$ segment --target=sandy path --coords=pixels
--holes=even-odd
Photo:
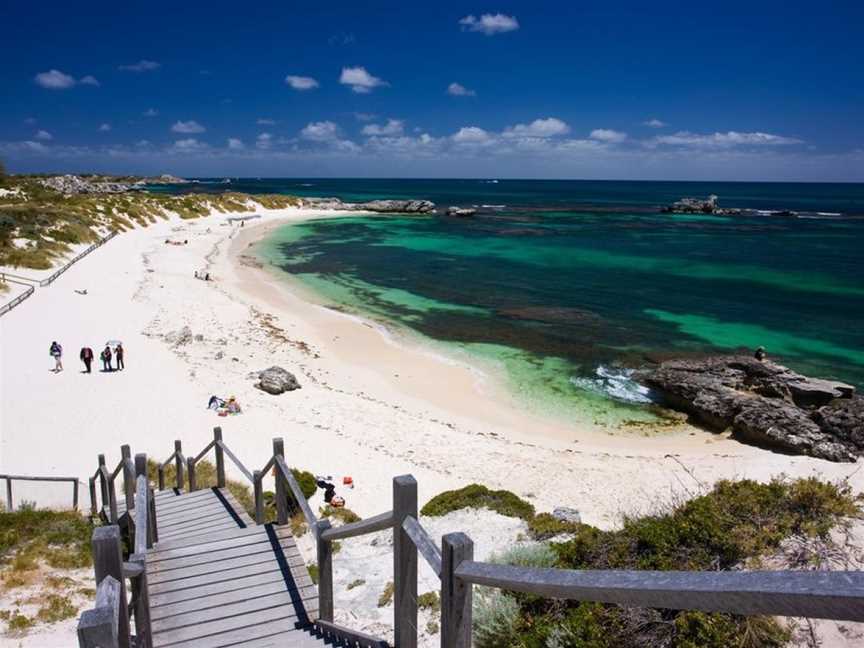
[[[227,226],[223,215],[194,221],[173,221],[121,235],[77,264],[50,288],[41,289],[25,304],[0,319],[0,472],[87,475],[94,471],[98,451],[116,463],[121,443],[164,460],[180,437],[188,456],[206,445],[214,425],[222,425],[227,443],[251,470],[269,457],[271,437],[284,436],[289,463],[318,473],[354,476],[357,488],[345,493],[349,506],[365,516],[389,507],[391,477],[409,471],[419,479],[421,502],[442,490],[475,481],[527,496],[543,511],[563,504],[580,509],[586,522],[606,527],[615,524],[621,512],[643,511],[678,493],[696,491],[699,485],[677,462],[681,461],[705,484],[722,477],[766,478],[780,473],[838,478],[854,473],[856,466],[770,453],[688,427],[663,439],[604,435],[538,420],[519,411],[477,372],[416,347],[407,348],[377,327],[309,303],[269,273],[239,263],[238,258],[261,231],[248,225],[242,229]],[[112,337],[125,341],[128,370],[109,374],[81,375],[77,352],[84,343],[97,350]],[[248,373],[277,364],[296,374],[304,388],[275,398],[254,388]],[[245,410],[241,416],[220,418],[204,408],[210,395],[236,395]],[[43,503],[64,501],[68,493],[56,487],[16,487],[21,494]],[[54,338],[64,344],[66,372],[53,375],[47,349]],[[172,347],[163,337],[186,326],[203,339]],[[308,213],[283,211],[266,214],[262,222],[308,217]],[[215,281],[201,282],[191,275],[208,264]],[[187,246],[164,245],[167,237],[190,240]],[[852,476],[857,491],[864,487],[864,473]],[[87,288],[87,297],[72,291]]]

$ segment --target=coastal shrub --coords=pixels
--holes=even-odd
[[[440,597],[438,593],[439,592],[431,591],[417,596],[417,602],[419,609],[429,610],[431,612],[436,613],[440,611]]]
[[[46,561],[50,566],[63,568],[84,567],[91,565],[90,540],[92,525],[86,518],[76,511],[58,511],[37,509],[23,505],[17,511],[0,513],[0,565],[7,565],[14,572],[30,571],[36,568],[40,560]]]
[[[344,524],[348,524],[360,521],[362,518],[352,510],[344,507],[335,508],[329,505],[327,505],[319,509],[320,516],[338,520]]]
[[[40,622],[47,623],[54,623],[77,616],[78,608],[70,602],[67,596],[53,593],[47,596],[37,613],[37,618]]]
[[[551,568],[556,566],[557,562],[557,553],[549,545],[539,544],[523,544],[515,545],[498,554],[494,554],[489,558],[489,562],[496,564],[508,565],[525,567],[546,568]]]
[[[317,585],[319,581],[319,569],[317,563],[310,563],[307,568],[308,573],[312,582]]]
[[[491,490],[481,485],[474,483],[460,489],[443,492],[431,499],[421,510],[421,515],[432,517],[442,516],[450,512],[467,508],[487,508],[505,516],[520,518],[527,521],[534,517],[534,507],[530,504],[513,493],[505,490]]]
[[[550,513],[544,512],[536,515],[528,521],[528,529],[532,538],[539,541],[543,541],[556,536],[566,534],[574,534],[579,532],[584,525],[580,523],[566,521],[555,518]]]
[[[377,605],[379,608],[388,606],[392,602],[395,590],[395,585],[393,581],[388,581],[385,586],[384,590],[379,597]]]
[[[365,579],[355,579],[355,580],[348,584],[346,588],[347,590],[351,590],[355,588],[365,584],[366,583]]]
[[[836,485],[810,478],[789,481],[780,479],[764,484],[749,480],[718,482],[711,492],[652,515],[626,518],[621,529],[606,532],[583,524],[575,525],[569,541],[551,544],[555,567],[574,569],[732,570],[762,556],[774,553],[785,539],[795,536],[828,540],[830,531],[845,519],[861,516],[860,502],[846,485]],[[475,637],[478,645],[510,648],[584,646],[594,648],[634,648],[648,645],[680,648],[771,647],[785,645],[791,634],[776,618],[656,609],[628,608],[597,603],[552,601],[524,595],[499,594],[497,599],[484,592],[475,605]],[[514,605],[519,609],[516,621],[505,615]]]

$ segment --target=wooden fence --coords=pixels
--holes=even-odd
[[[59,477],[29,476],[0,474],[0,480],[6,479],[6,510],[12,512],[14,509],[12,486],[13,481],[59,482],[71,482],[73,486],[72,506],[76,511],[78,507],[79,481],[77,477]]]
[[[223,443],[221,429],[215,428],[213,440],[196,457],[184,458],[180,441],[175,441],[175,451],[159,468],[159,488],[165,488],[164,469],[173,462],[176,467],[176,489],[196,490],[196,464],[214,450],[218,487],[226,486],[225,459],[227,455],[253,487],[256,523],[264,523],[263,477],[273,468],[275,475],[276,523],[287,524],[289,517],[289,491],[300,507],[317,545],[319,615],[314,628],[337,645],[382,648],[388,644],[361,632],[334,624],[333,542],[389,529],[393,531],[394,641],[395,648],[417,648],[417,617],[418,556],[422,556],[439,578],[441,607],[440,639],[442,648],[467,648],[471,646],[473,585],[478,585],[562,600],[591,601],[629,606],[731,613],[743,615],[770,615],[864,621],[864,571],[761,571],[703,572],[542,569],[475,562],[473,542],[465,533],[444,534],[439,546],[418,520],[417,481],[409,474],[392,479],[392,509],[370,518],[333,528],[328,520],[317,519],[285,461],[283,439],[273,439],[273,454],[261,470],[249,471]],[[146,574],[140,566],[123,571],[113,549],[110,568],[97,566],[97,579],[102,603],[89,619],[96,623],[95,612],[116,609],[115,584],[102,585],[109,575],[120,583],[120,609],[124,604],[122,575],[134,573],[138,580],[138,607],[146,600]],[[91,483],[92,511],[97,511],[95,480],[99,478],[104,512],[116,523],[116,498],[113,493],[115,479],[129,468],[129,446],[123,446],[120,462],[113,472],[107,469],[103,455]],[[147,499],[146,460],[137,454],[134,468],[137,481],[134,528],[154,530],[146,535],[146,543],[156,538],[155,510]],[[115,526],[97,528],[101,542],[116,544],[120,536]],[[145,610],[136,608],[136,628],[148,618]],[[115,632],[100,615],[99,634]],[[136,555],[145,552],[136,535]],[[102,565],[98,552],[94,532],[94,553]],[[122,612],[118,632],[124,634]],[[80,643],[84,647],[110,644]],[[138,629],[146,639],[147,627]],[[144,501],[148,512],[139,510]]]
[[[0,281],[8,283],[14,283],[27,286],[26,290],[8,302],[0,306],[0,316],[8,312],[32,295],[35,291],[34,286],[30,285],[11,277],[4,273],[0,273]]]

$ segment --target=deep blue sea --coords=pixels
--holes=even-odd
[[[376,215],[312,221],[279,229],[260,249],[263,256],[314,290],[326,303],[406,328],[433,343],[500,368],[514,392],[534,407],[560,410],[591,408],[595,419],[624,411],[637,416],[648,395],[627,378],[631,370],[668,357],[752,349],[762,344],[774,358],[806,373],[864,384],[864,184],[472,180],[246,179],[224,184],[202,182],[180,190],[335,196],[347,201],[393,198],[429,199],[441,206],[478,206],[475,217]],[[685,196],[705,197],[717,193],[721,206],[762,210],[740,216],[660,214],[659,208]]]

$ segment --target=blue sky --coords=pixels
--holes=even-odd
[[[641,2],[609,2],[397,3],[227,3],[13,3],[4,8],[3,52],[0,62],[0,156],[12,171],[86,171],[260,176],[514,177],[864,181],[864,2],[752,2]]]

